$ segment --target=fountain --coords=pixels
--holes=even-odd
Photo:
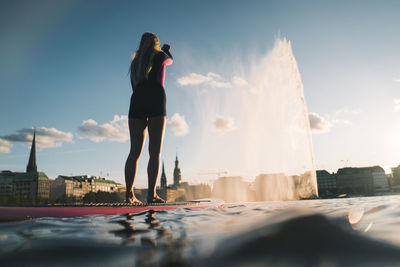
[[[243,177],[248,180],[254,180],[251,196],[242,192],[222,192],[230,180],[226,177],[214,187],[214,196],[231,194],[242,197],[232,197],[237,201],[264,200],[283,200],[307,198],[318,195],[308,114],[303,91],[303,85],[296,61],[293,55],[290,41],[280,38],[275,41],[274,47],[264,55],[246,67],[238,66],[244,72],[232,77],[232,81],[228,85],[197,92],[196,103],[200,118],[197,160],[201,165],[212,167],[216,169],[225,168],[236,177],[232,181],[239,181],[237,176]],[[237,186],[233,188],[240,188],[244,186]],[[218,131],[217,126],[222,126]]]

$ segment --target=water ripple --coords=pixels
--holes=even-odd
[[[101,215],[85,216],[77,218],[43,218],[18,222],[0,223],[0,263],[15,266],[40,266],[47,265],[68,266],[72,265],[89,266],[193,266],[222,266],[264,265],[325,266],[367,266],[400,265],[400,209],[399,204],[400,196],[360,198],[254,203],[226,204],[224,208],[198,210],[180,209],[160,212],[150,211],[133,214],[113,215],[107,216]]]

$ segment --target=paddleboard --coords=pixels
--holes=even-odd
[[[151,210],[157,211],[166,210],[172,210],[181,208],[190,209],[200,209],[221,207],[225,204],[223,200],[215,199],[202,199],[193,201],[156,204],[144,204],[140,205],[136,204],[116,203],[97,204],[61,205],[49,205],[15,206],[0,206],[0,221],[13,221],[31,219],[45,217],[56,217],[61,218],[76,217],[88,215],[110,215],[132,213],[136,213]]]

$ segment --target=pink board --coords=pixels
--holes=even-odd
[[[110,215],[130,213],[134,213],[151,210],[157,211],[164,210],[170,210],[182,208],[191,209],[198,209],[222,207],[224,205],[224,201],[216,199],[202,199],[188,202],[142,205],[116,204],[98,204],[76,205],[65,205],[29,206],[0,206],[0,221],[11,221],[22,220],[45,217],[57,217],[61,218],[100,214],[105,215]]]

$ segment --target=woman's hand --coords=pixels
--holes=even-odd
[[[170,45],[166,44],[164,44],[161,49],[161,50],[165,51],[169,51],[170,49]]]

